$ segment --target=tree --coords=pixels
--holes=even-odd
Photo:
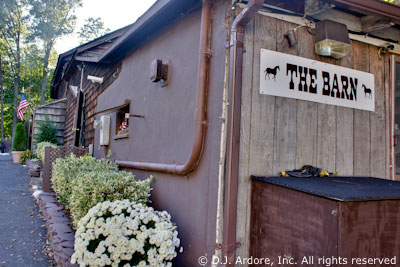
[[[76,16],[74,15],[75,9],[81,5],[81,0],[29,0],[31,7],[30,12],[32,16],[32,38],[42,40],[44,52],[42,73],[43,77],[42,82],[40,103],[44,104],[47,85],[48,65],[51,51],[57,38],[72,33],[76,20]]]
[[[13,69],[12,71],[10,60],[11,62],[12,58],[8,57],[5,51],[5,47],[3,42],[3,46],[0,45],[0,53],[2,56],[1,60],[2,78],[3,102],[3,116],[4,138],[10,138],[13,133],[13,119],[14,109],[13,105],[14,99],[14,83],[15,79]],[[0,39],[0,43],[3,41],[4,40]]]
[[[82,44],[90,41],[104,35],[110,31],[110,29],[109,28],[105,29],[104,27],[104,23],[101,19],[100,17],[96,18],[95,18],[90,17],[85,20],[85,24],[79,29],[81,30],[77,32],[78,34],[78,38],[80,39],[80,43]]]
[[[23,9],[25,4],[24,0],[2,0],[0,3],[0,37],[5,45],[6,55],[10,58],[9,63],[11,66],[14,78],[13,119],[13,132],[14,134],[17,121],[16,113],[18,102],[18,93],[20,85],[21,57],[21,45],[26,23],[28,16],[24,15]]]
[[[4,93],[3,89],[2,68],[2,56],[0,52],[0,100],[1,98],[0,103],[1,107],[0,108],[1,109],[0,114],[1,114],[0,121],[0,128],[1,134],[0,138],[1,138],[0,144],[4,142],[5,141],[4,124],[4,101],[3,97]]]
[[[27,145],[26,134],[24,124],[23,122],[19,122],[16,127],[15,135],[13,139],[13,143],[12,145],[13,151],[24,151],[27,149]]]
[[[45,121],[38,121],[39,129],[39,133],[38,133],[34,136],[35,140],[36,143],[47,142],[54,143],[52,144],[57,144],[57,135],[56,137],[57,131],[57,125],[50,121],[48,117],[49,116],[45,116]]]
[[[33,43],[26,46],[24,50],[21,69],[21,83],[25,90],[25,95],[29,103],[33,107],[40,105],[41,94],[41,90],[43,78],[42,74],[43,64],[43,58],[42,47],[38,46],[37,43]],[[53,73],[53,71],[56,65],[58,56],[55,50],[53,49],[51,50],[48,66],[48,76],[46,88],[50,87],[51,80]],[[45,95],[47,100],[49,98],[50,90],[46,90]]]

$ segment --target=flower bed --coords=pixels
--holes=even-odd
[[[83,266],[172,266],[171,262],[177,255],[176,250],[180,244],[176,227],[171,221],[170,215],[165,211],[156,211],[151,207],[146,206],[149,200],[152,177],[138,182],[132,173],[118,170],[118,166],[105,160],[98,160],[89,156],[76,157],[72,154],[64,158],[57,159],[53,166],[52,175],[52,185],[58,199],[69,210],[72,221],[72,225],[76,230],[74,246],[74,252],[71,263]]]
[[[160,267],[165,266],[172,266],[171,260],[177,255],[176,250],[180,244],[176,227],[171,221],[170,215],[165,211],[156,211],[152,208],[139,203],[132,202],[128,200],[118,200],[113,202],[107,201],[98,204],[89,210],[89,211],[79,222],[75,237],[75,252],[72,257],[72,263],[77,263],[81,266],[156,266]]]

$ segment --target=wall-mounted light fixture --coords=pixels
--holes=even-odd
[[[103,82],[103,77],[98,77],[89,75],[88,74],[87,79],[92,81],[92,83],[98,82],[96,83],[102,84]]]
[[[154,59],[151,64],[150,69],[150,80],[155,83],[156,83],[160,82],[162,87],[168,85],[169,75],[170,67],[169,69],[170,61],[171,60],[167,60],[163,61],[159,59]]]
[[[298,27],[294,28],[296,29],[287,30],[289,31],[283,36],[288,40],[289,47],[293,47],[296,46],[297,42],[296,33],[296,31]]]
[[[315,48],[316,54],[323,56],[329,56],[338,59],[343,57],[347,55],[351,49],[351,45],[346,25],[329,20],[322,20],[316,23]]]

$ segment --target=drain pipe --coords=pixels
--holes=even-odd
[[[228,129],[227,156],[227,161],[226,166],[227,172],[225,188],[225,205],[223,249],[224,255],[227,262],[226,266],[234,266],[236,248],[241,245],[236,242],[237,203],[238,195],[239,163],[240,126],[241,106],[242,76],[242,67],[244,48],[244,29],[247,24],[255,15],[258,10],[262,7],[264,0],[250,0],[246,6],[232,23],[230,41],[230,72],[229,89],[230,99]]]
[[[202,7],[200,41],[199,61],[198,70],[197,100],[194,119],[195,127],[194,141],[191,153],[187,160],[184,164],[169,164],[132,161],[126,161],[116,160],[115,163],[122,167],[152,171],[181,175],[187,175],[195,169],[200,159],[203,149],[207,124],[206,104],[207,100],[208,75],[209,63],[211,55],[210,45],[211,7],[211,0],[203,0]]]

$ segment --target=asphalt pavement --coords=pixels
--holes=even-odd
[[[30,181],[25,167],[20,164],[14,164],[10,155],[0,155],[0,266],[14,267],[45,267],[53,266],[43,252],[46,242],[46,233],[43,220],[36,204],[29,190],[30,186]]]

